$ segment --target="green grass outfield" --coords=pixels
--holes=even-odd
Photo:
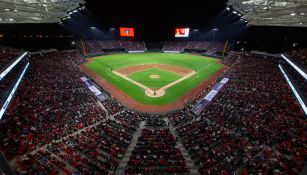
[[[217,59],[206,57],[187,54],[158,53],[142,53],[128,54],[119,54],[103,56],[93,58],[93,61],[84,65],[112,84],[135,100],[143,104],[150,105],[155,105],[157,106],[171,103],[177,100],[182,96],[208,78],[222,68]],[[157,98],[152,98],[147,96],[142,88],[137,86],[130,82],[112,73],[112,71],[120,68],[138,65],[143,65],[145,64],[166,64],[183,67],[197,71],[196,74],[167,89],[164,96]],[[155,70],[148,69],[143,71],[137,72],[131,75],[134,80],[138,79],[140,80],[145,78],[149,73],[152,74],[162,75],[163,79],[174,80],[174,81],[178,78],[174,76],[167,78],[166,73],[171,75],[173,73],[161,69]],[[147,83],[149,83],[151,87],[155,86],[160,87],[164,86],[162,80],[160,85],[158,81],[149,79]],[[145,83],[139,82],[145,85]]]

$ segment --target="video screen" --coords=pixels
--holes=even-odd
[[[134,28],[129,28],[121,27],[120,30],[120,36],[123,37],[134,37]]]
[[[190,29],[188,28],[176,28],[175,38],[176,37],[189,37],[189,33]]]

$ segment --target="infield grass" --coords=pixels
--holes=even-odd
[[[157,89],[162,87],[181,78],[181,76],[173,72],[168,71],[157,68],[150,68],[145,70],[136,72],[128,77],[148,87],[153,89]],[[160,77],[158,78],[151,78],[151,75],[155,75]]]
[[[218,63],[217,59],[207,57],[188,54],[157,53],[144,53],[128,54],[118,54],[102,56],[93,58],[92,62],[86,63],[85,66],[90,69],[129,96],[135,100],[143,104],[159,106],[174,102],[189,91],[207,79],[223,67]],[[121,77],[114,74],[112,71],[120,68],[138,65],[143,65],[145,64],[167,64],[191,69],[197,72],[196,74],[167,89],[164,96],[157,98],[152,98],[147,96],[142,88],[137,86]],[[137,73],[130,75],[134,80],[143,81],[143,84],[152,87],[162,87],[168,81],[179,79],[171,72],[159,69],[148,69]],[[161,78],[165,80],[165,82],[148,78],[148,82],[144,78],[151,74],[161,75]]]

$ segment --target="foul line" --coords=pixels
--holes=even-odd
[[[121,77],[134,84],[146,90],[149,89],[151,89],[146,86],[140,83],[135,81],[124,75],[115,71],[112,71],[113,73]]]
[[[177,80],[155,91],[164,91],[169,88],[188,78],[189,78],[197,73],[195,72],[197,71],[193,71],[188,74]],[[136,85],[144,89],[144,90],[148,90],[147,89],[154,91],[152,89],[132,79],[131,79],[125,75],[120,73],[116,71],[111,71],[115,74]]]
[[[163,87],[158,90],[165,90],[182,81],[196,74],[196,72],[194,71],[181,78]]]

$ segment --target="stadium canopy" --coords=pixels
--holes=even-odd
[[[0,0],[0,23],[57,23],[63,18],[67,17],[71,11],[75,10],[85,3],[84,0]]]
[[[234,10],[242,14],[242,18],[248,21],[250,25],[265,26],[284,26],[303,27],[307,27],[307,0],[229,0],[227,4]]]

